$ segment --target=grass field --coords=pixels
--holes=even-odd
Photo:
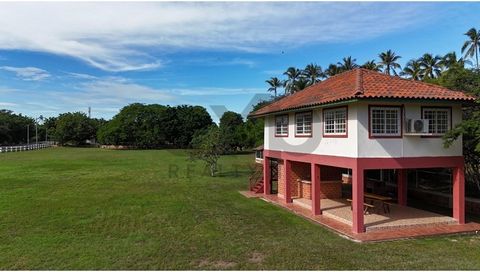
[[[261,200],[244,198],[236,191],[245,189],[249,172],[247,165],[253,160],[251,155],[226,156],[221,159],[222,176],[213,178],[206,176],[202,164],[189,162],[184,151],[114,151],[93,149],[57,148],[30,152],[0,154],[0,269],[243,269],[480,269],[480,235],[442,237],[367,244],[358,244],[340,237],[321,227]]]

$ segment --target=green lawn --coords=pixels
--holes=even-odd
[[[247,164],[253,160],[251,155],[228,156],[221,158],[222,175],[213,179],[205,175],[202,164],[189,162],[184,151],[115,151],[92,149],[58,148],[31,152],[0,154],[0,269],[239,269],[480,269],[480,235],[441,237],[378,243],[360,244],[349,241],[319,226],[261,200],[244,198],[237,191],[246,188],[248,173]]]

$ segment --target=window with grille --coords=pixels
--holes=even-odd
[[[347,136],[347,110],[346,106],[341,108],[330,109],[326,109],[323,111],[324,123],[324,136]]]
[[[310,112],[305,112],[303,113],[297,113],[296,116],[296,135],[299,136],[311,136],[312,134],[312,113]]]
[[[401,136],[401,107],[370,107],[370,135],[380,137],[394,137]]]
[[[423,108],[422,113],[423,119],[429,120],[428,127],[428,133],[435,134],[439,135],[444,134],[450,129],[450,124],[451,109],[447,108]]]
[[[276,128],[275,133],[276,136],[288,136],[288,115],[279,115],[281,116],[276,116],[275,119]]]

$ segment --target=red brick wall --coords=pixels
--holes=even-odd
[[[326,183],[321,183],[320,186],[320,198],[323,199],[327,198],[328,199],[337,199],[342,197],[342,186],[341,182],[336,182],[334,183],[328,182]]]
[[[298,179],[305,180],[311,180],[311,172],[309,163],[291,162],[291,172],[290,179],[291,197],[295,198],[298,197],[302,197],[307,199],[311,199],[311,184],[298,182]],[[321,193],[320,197],[323,198],[342,198],[341,183],[322,183],[320,187]],[[340,182],[343,169],[334,167],[322,166],[321,171],[321,180],[336,180]],[[285,185],[286,179],[284,169],[285,166],[283,161],[279,159],[278,168],[278,194],[284,196],[285,196]]]
[[[285,179],[284,168],[284,164],[283,160],[279,160],[278,163],[278,194],[284,196],[285,196]]]

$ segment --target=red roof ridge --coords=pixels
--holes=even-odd
[[[355,96],[363,95],[364,91],[363,84],[363,75],[362,71],[364,71],[360,68],[356,68],[356,85]]]

